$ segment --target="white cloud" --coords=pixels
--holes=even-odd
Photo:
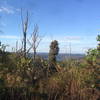
[[[78,36],[66,36],[65,38],[68,40],[80,40],[82,38]]]
[[[0,35],[0,38],[3,39],[19,39],[19,37],[18,36],[8,35]]]
[[[40,52],[41,50],[44,51],[42,50],[46,51],[49,51],[49,47],[52,40],[57,40],[59,44],[60,49],[61,50],[59,51],[64,53],[65,52],[69,53],[70,52],[69,48],[71,44],[72,52],[73,53],[86,53],[86,52],[88,49],[89,48],[95,48],[97,44],[95,38],[95,36],[67,36],[57,35],[59,36],[56,35],[52,37],[48,36],[44,37],[40,44],[39,48]],[[42,45],[42,49],[41,48]],[[89,47],[87,48],[85,47]]]
[[[3,12],[9,14],[14,14],[14,10],[10,8],[6,7],[1,6],[3,7],[0,8],[0,12]]]
[[[63,42],[63,44],[66,43],[70,42],[73,43],[81,43],[81,39],[82,41],[81,37],[77,36],[54,36],[52,40],[50,37],[44,37],[42,41],[44,42],[48,42],[49,43],[53,40],[58,40],[58,42],[62,44]]]
[[[7,24],[3,22],[1,22],[1,26],[4,26],[4,28]]]
[[[14,14],[16,12],[20,12],[20,9],[12,7],[13,6],[1,6],[0,8],[0,12],[2,12],[8,14]]]
[[[18,12],[22,11],[21,10],[21,9],[16,8],[18,9],[14,9]]]
[[[54,36],[53,39],[49,36],[45,36],[42,41],[41,41],[39,46],[37,50],[39,51],[37,52],[49,52],[49,47],[52,40],[58,40],[60,49],[60,52],[65,53],[69,53],[70,51],[70,45],[71,47],[72,53],[86,53],[86,51],[90,48],[95,48],[97,44],[92,40],[95,40],[95,37],[91,36],[86,36],[88,37],[84,36],[61,36],[57,35],[59,36]],[[19,47],[21,44],[21,38],[20,36],[12,35],[0,35],[0,40],[4,41],[2,42],[6,44],[10,43],[8,44],[12,47],[14,47],[16,43],[16,40],[20,41],[19,42]],[[29,35],[28,38],[29,40]]]

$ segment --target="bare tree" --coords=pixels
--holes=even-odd
[[[23,35],[23,47],[24,51],[23,49],[24,53],[24,57],[26,57],[26,39],[27,35],[28,23],[28,10],[27,13],[26,18],[27,19],[23,20],[22,11],[21,9],[21,19],[22,23]]]
[[[31,36],[31,40],[32,41],[28,40],[30,46],[29,50],[33,49],[33,54],[34,52],[33,57],[35,61],[38,45],[39,47],[39,44],[42,39],[39,35],[39,29],[38,25],[35,25],[34,28],[34,30]]]

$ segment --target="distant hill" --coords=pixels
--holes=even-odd
[[[71,58],[76,59],[80,59],[84,57],[86,55],[84,54],[70,54],[72,55],[69,54],[61,53],[57,56],[57,60],[60,61],[66,58],[66,59]],[[48,59],[48,53],[37,53],[37,55],[43,57],[44,59]],[[34,53],[30,53],[30,56],[34,55],[32,54]]]

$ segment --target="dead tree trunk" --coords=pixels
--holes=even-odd
[[[27,41],[26,37],[27,39],[27,35],[28,23],[28,11],[27,14],[25,21],[23,21],[22,10],[21,12],[21,18],[22,22],[23,34],[23,54],[25,58],[26,56],[26,39]]]

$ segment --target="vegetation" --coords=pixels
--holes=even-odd
[[[27,52],[27,45],[26,47],[27,41],[27,37],[28,19],[28,13],[26,19],[25,23],[24,23],[22,18],[23,34],[23,40],[22,45],[23,43],[21,50],[17,50],[16,52],[7,52],[6,49],[7,45],[5,45],[0,42],[0,100],[100,100],[100,43],[98,44],[97,48],[93,49],[89,49],[85,58],[77,60],[78,59],[70,59],[72,58],[62,61],[57,61],[56,58],[59,52],[59,48],[58,41],[56,40],[52,41],[50,47],[49,56],[48,54],[48,59],[42,59],[44,58],[36,56],[36,51],[41,39],[38,34],[38,27],[36,24],[34,30],[31,37],[32,41],[28,41],[29,45],[30,43],[30,47]],[[32,57],[29,57],[29,51],[32,49],[34,53]],[[96,41],[100,42],[100,36],[99,34]]]
[[[99,49],[93,49],[88,51],[86,57],[80,61],[74,60],[67,61],[67,60],[59,62],[56,61],[56,54],[57,56],[59,49],[58,44],[59,43],[55,40],[51,42],[49,56],[49,61],[44,59],[40,57],[35,57],[35,63],[33,58],[31,58],[22,56],[20,52],[13,53],[5,52],[6,46],[1,43],[0,48],[0,100],[100,100],[100,66]],[[56,71],[52,70],[54,67]]]

